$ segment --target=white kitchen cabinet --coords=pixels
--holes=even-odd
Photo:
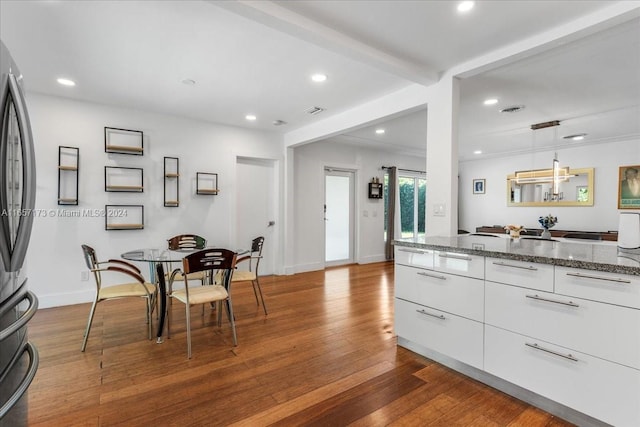
[[[513,284],[518,286],[552,292],[554,288],[554,265],[518,261],[514,260],[488,257],[485,262],[486,274],[486,280],[496,282],[508,284]]]
[[[512,286],[487,282],[485,288],[486,324],[495,326],[515,332],[534,337],[603,359],[640,369],[640,310],[632,309],[599,302]]]
[[[448,312],[480,322],[484,321],[484,280],[453,275],[440,272],[399,265],[396,265],[396,297]]]
[[[534,338],[485,325],[485,370],[498,377],[607,423],[620,427],[637,427],[640,423],[640,407],[638,398],[640,394],[640,370],[627,367]]]
[[[480,279],[484,279],[484,256],[470,255],[470,254],[436,250],[434,253],[434,270],[467,277],[471,277]]]
[[[433,250],[429,250],[410,247],[401,247],[395,246],[395,260],[396,264],[412,266],[428,269],[433,269]]]
[[[422,346],[430,349],[479,369],[483,369],[483,324],[478,322],[411,302],[396,298],[395,303],[395,327],[397,335]]]
[[[429,245],[429,252],[414,254],[396,252],[395,325],[400,344],[415,349],[459,371],[581,425],[640,426],[640,276],[599,271],[610,269],[620,272],[623,268],[611,268],[618,260],[615,256],[603,257],[608,248],[592,248],[576,266],[592,263],[595,270],[554,265],[558,254],[564,254],[564,264],[576,258],[575,247],[559,245],[548,263],[525,261],[542,256],[536,252],[534,256],[511,260],[517,256],[510,252],[504,259],[499,256],[501,246],[498,241],[488,253],[490,257],[469,254],[436,244]],[[595,259],[605,259],[600,266]]]
[[[564,267],[556,267],[555,272],[556,293],[590,299],[633,308],[640,309],[640,276],[635,276],[604,272]]]

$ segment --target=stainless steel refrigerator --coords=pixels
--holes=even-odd
[[[19,426],[27,424],[27,389],[34,377],[38,366],[38,352],[34,345],[28,341],[27,324],[36,312],[38,304],[37,297],[29,290],[24,266],[24,262],[31,234],[36,187],[34,150],[31,130],[22,87],[22,76],[4,44],[0,40],[0,130],[1,134],[0,141],[0,426]]]

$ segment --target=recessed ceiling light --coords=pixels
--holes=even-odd
[[[473,1],[463,1],[459,3],[457,7],[458,12],[462,12],[462,13],[470,11],[474,6],[475,2]]]
[[[60,84],[66,86],[74,86],[77,84],[72,80],[64,78],[58,78],[57,81]]]
[[[315,82],[323,82],[327,80],[327,75],[318,73],[311,76],[311,79]]]
[[[186,85],[187,85],[191,86],[196,84],[195,80],[191,79],[183,79],[181,82]]]
[[[480,150],[476,150],[475,149],[474,154],[479,155],[477,154],[482,154],[482,151]]]
[[[381,129],[376,129],[375,133],[381,135],[379,134],[383,134],[385,133],[385,129],[383,129],[379,128]]]
[[[488,99],[487,98],[484,102],[483,101],[484,105],[494,105],[498,103],[498,99],[492,98]]]
[[[565,139],[570,139],[576,141],[584,140],[584,139],[587,134],[585,133],[581,133],[579,134],[575,134],[562,137]]]
[[[249,114],[245,116],[246,120],[250,121],[254,121],[258,118],[255,115]]]

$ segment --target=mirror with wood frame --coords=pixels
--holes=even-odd
[[[593,206],[594,196],[594,168],[580,168],[578,169],[568,169],[566,173],[557,178],[558,182],[558,191],[554,195],[553,188],[553,169],[518,172],[507,176],[507,206],[521,207],[544,206]]]

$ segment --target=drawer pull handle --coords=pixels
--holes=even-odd
[[[632,282],[629,280],[614,278],[604,277],[592,275],[587,275],[579,273],[566,273],[566,275],[581,278],[595,279],[598,280],[609,281],[619,283],[629,284]]]
[[[415,249],[398,249],[399,252],[403,252],[419,254],[426,254],[427,252]]]
[[[565,302],[567,301],[562,301],[551,299],[541,297],[536,294],[534,295],[526,295],[526,298],[528,298],[540,301],[548,302],[552,303],[565,305],[573,307],[579,307],[579,305],[571,301]]]
[[[444,258],[449,258],[463,260],[468,261],[472,261],[472,258],[468,256],[464,255],[450,254],[439,254],[439,257]]]
[[[539,269],[538,268],[531,266],[526,266],[514,265],[501,262],[493,262],[493,264],[499,266],[515,268],[528,270],[532,271],[536,271]]]
[[[545,348],[540,346],[536,343],[525,343],[525,345],[534,349],[546,352],[575,362],[578,362],[579,360],[571,354],[564,354]]]
[[[440,275],[425,273],[427,272],[418,272],[417,274],[422,276],[435,278],[443,280],[445,280],[448,278],[445,276]]]
[[[423,310],[416,310],[418,313],[436,318],[443,320],[445,320],[445,319],[444,315],[438,315],[427,312],[426,311],[422,309]]]

